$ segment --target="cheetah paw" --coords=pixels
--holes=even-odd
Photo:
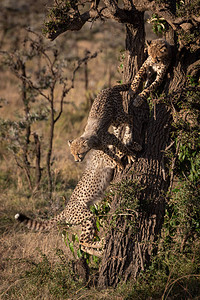
[[[101,258],[103,256],[103,252],[105,251],[101,250],[97,250],[90,248],[86,247],[82,247],[81,245],[81,250],[91,255],[93,255]]]
[[[81,247],[84,246],[82,247],[90,248],[94,248],[98,249],[99,248],[103,248],[105,244],[104,239],[99,240],[101,241],[93,242],[89,243],[91,242],[82,242],[80,243]]]
[[[131,162],[135,162],[135,160],[136,160],[134,156],[129,156],[131,155],[127,156],[128,162],[128,164],[131,164]]]

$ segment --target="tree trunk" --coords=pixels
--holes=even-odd
[[[142,188],[139,197],[139,208],[138,212],[131,212],[127,206],[127,212],[130,211],[134,216],[119,216],[117,220],[116,226],[112,228],[107,239],[106,249],[104,255],[100,269],[99,286],[103,287],[112,286],[116,286],[120,279],[126,280],[131,277],[135,277],[149,264],[151,256],[155,248],[155,243],[162,226],[163,222],[165,206],[165,194],[169,185],[169,181],[164,169],[163,152],[168,144],[169,138],[171,116],[163,104],[158,104],[156,111],[156,121],[153,117],[149,119],[146,137],[143,146],[144,151],[138,159],[132,166],[128,165],[123,173],[116,175],[115,182],[122,182],[123,180],[136,181]],[[111,208],[111,214],[115,216],[116,210],[120,210],[120,204],[123,200],[124,195],[118,193],[114,197]],[[134,227],[129,225],[131,221],[137,224]],[[145,112],[143,115],[145,120]]]
[[[139,108],[132,109],[134,126],[133,136],[136,141],[142,142],[143,150],[134,163],[127,165],[125,170],[121,174],[117,173],[114,179],[114,183],[121,182],[124,180],[135,182],[143,189],[136,194],[139,199],[139,207],[137,211],[132,210],[127,207],[121,207],[127,210],[127,216],[119,214],[113,226],[113,218],[120,209],[120,204],[123,205],[125,194],[118,192],[114,197],[111,206],[111,211],[112,217],[110,221],[110,230],[107,236],[106,242],[106,246],[99,272],[98,286],[104,288],[111,286],[116,286],[120,280],[126,280],[130,278],[136,278],[141,271],[148,267],[152,257],[156,252],[156,242],[161,231],[164,220],[166,197],[170,182],[168,171],[165,167],[166,160],[164,151],[170,142],[170,136],[172,120],[171,108],[174,109],[175,101],[181,97],[180,89],[187,83],[187,75],[200,73],[200,70],[196,71],[196,65],[200,52],[198,47],[193,52],[180,45],[178,50],[173,55],[174,59],[170,68],[168,78],[164,79],[163,89],[167,96],[168,105],[162,103],[154,104],[154,112],[150,114],[148,105],[144,104]],[[136,55],[134,47],[141,47],[141,42],[140,45],[135,44],[136,40],[142,38],[141,27],[139,33],[134,29],[130,31],[130,25],[127,29],[127,48],[133,57],[127,57],[125,72],[126,78],[130,79],[134,73],[132,66],[135,66],[136,58],[139,66],[141,63],[141,57]],[[171,105],[172,98],[168,98],[170,93],[174,94],[178,92],[174,101],[173,105]],[[134,223],[134,226],[130,226],[130,222]],[[139,48],[136,50],[141,51]]]
[[[156,253],[156,242],[161,231],[164,219],[166,196],[170,183],[168,171],[165,167],[164,151],[169,144],[172,119],[172,115],[170,110],[170,106],[163,103],[154,104],[154,112],[150,114],[148,105],[144,104],[139,108],[134,108],[130,111],[133,115],[134,128],[133,131],[133,138],[138,142],[142,143],[143,150],[134,163],[128,164],[125,170],[121,173],[117,173],[114,179],[114,183],[119,183],[125,180],[136,182],[143,189],[136,195],[139,199],[139,206],[138,210],[131,213],[130,207],[122,207],[125,195],[121,192],[116,193],[111,204],[111,211],[112,217],[110,221],[110,231],[107,236],[106,242],[106,246],[99,272],[98,286],[104,288],[111,286],[116,286],[120,280],[126,280],[130,278],[136,278],[141,271],[148,267],[152,256]],[[125,83],[133,78],[137,70],[141,65],[143,61],[143,53],[144,37],[143,18],[140,13],[141,20],[139,25],[127,25],[127,32],[126,45],[127,53],[124,71]],[[172,55],[177,59],[172,61],[174,68],[170,68],[168,77],[164,81],[163,88],[166,94],[180,90],[186,84],[188,71],[193,66],[199,55],[199,50],[190,54],[190,49],[180,48],[176,55]],[[123,214],[119,214],[116,221],[113,226],[113,218],[120,209],[127,209],[127,217]],[[169,36],[171,44],[172,42],[173,32]],[[126,109],[128,101],[125,98],[125,103]],[[130,226],[130,222],[134,223],[134,226]]]

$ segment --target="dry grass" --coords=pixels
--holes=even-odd
[[[18,285],[21,286],[21,282],[23,282],[23,278],[21,278],[24,274],[26,269],[27,271],[33,263],[38,263],[41,259],[40,253],[47,255],[49,260],[51,263],[55,262],[55,252],[57,248],[62,249],[66,255],[67,259],[72,259],[72,255],[68,249],[63,242],[58,232],[52,232],[47,234],[43,234],[19,231],[17,233],[15,228],[7,234],[2,235],[0,240],[1,246],[1,251],[0,276],[1,280],[0,285],[0,294],[2,298],[9,294],[9,290],[14,287],[17,289]]]
[[[43,260],[41,253],[47,257],[49,265],[53,267],[60,260],[56,254],[56,249],[61,249],[64,253],[67,262],[74,257],[62,240],[61,234],[56,230],[49,233],[34,233],[24,229],[15,223],[14,216],[17,212],[27,213],[34,216],[48,216],[58,212],[69,198],[75,185],[80,178],[85,166],[85,161],[81,164],[75,163],[71,155],[66,140],[75,138],[82,132],[87,120],[87,99],[85,90],[84,73],[83,67],[76,75],[75,86],[66,97],[66,101],[71,103],[64,106],[63,115],[55,127],[55,131],[52,156],[54,161],[54,178],[63,181],[53,194],[54,204],[50,206],[44,192],[32,195],[27,190],[23,177],[12,156],[4,147],[0,149],[1,164],[0,169],[0,183],[2,183],[0,195],[0,287],[0,299],[48,299],[114,299],[119,300],[123,299],[123,292],[116,292],[112,290],[98,291],[94,289],[85,289],[85,285],[79,286],[77,282],[75,284],[69,280],[72,290],[69,297],[52,295],[45,284],[38,286],[25,276],[26,272]],[[86,49],[92,53],[101,50],[96,59],[92,60],[88,63],[89,84],[88,93],[95,95],[109,84],[114,85],[122,79],[122,75],[118,70],[120,63],[120,52],[124,47],[125,34],[123,28],[120,24],[111,22],[107,23],[94,22],[96,24],[86,24],[81,31],[64,34],[53,42],[46,41],[47,44],[56,46],[59,50],[64,43],[62,57],[83,57]],[[0,69],[0,97],[6,99],[7,103],[0,108],[0,117],[4,119],[17,120],[19,113],[23,114],[19,85],[19,81],[8,71]],[[31,7],[31,14],[22,11],[22,15],[15,15],[16,20],[20,20],[6,37],[3,46],[3,50],[10,49],[10,45],[15,42],[21,47],[24,36],[23,29],[19,34],[18,25],[29,26],[41,34],[41,27],[44,16],[46,0],[38,1],[29,0],[29,7]],[[42,166],[45,162],[46,143],[45,138],[49,130],[46,122],[41,122],[32,128],[43,138],[42,151]],[[35,66],[33,62],[28,65],[28,72],[32,73]],[[17,7],[28,2],[21,0],[15,3]],[[54,95],[59,99],[60,92],[59,87]],[[72,75],[68,71],[67,75],[69,79]],[[14,18],[13,13],[8,20]],[[58,110],[59,101],[56,106]],[[18,36],[22,40],[17,40]]]
[[[50,265],[54,266],[60,260],[56,254],[56,249],[62,249],[68,262],[74,257],[62,240],[61,234],[57,231],[46,233],[34,233],[24,229],[15,223],[14,216],[18,211],[35,216],[49,216],[61,210],[61,208],[69,198],[76,183],[80,178],[86,163],[78,164],[74,162],[67,144],[67,140],[75,138],[82,132],[87,120],[85,87],[84,86],[84,69],[77,73],[74,89],[66,96],[66,101],[73,103],[65,105],[62,117],[56,125],[52,156],[54,160],[53,170],[58,182],[62,179],[61,187],[53,193],[54,205],[50,207],[44,193],[32,195],[28,193],[24,179],[12,156],[5,148],[1,148],[0,153],[1,160],[0,177],[2,184],[0,198],[0,281],[0,299],[65,299],[60,296],[52,296],[47,287],[42,285],[39,287],[24,276],[34,265],[42,261],[41,253],[47,256]],[[91,29],[86,25],[80,33],[69,33],[68,38],[64,35],[53,43],[58,49],[63,42],[66,50],[61,56],[76,56],[83,57],[86,49],[92,52],[102,50],[97,58],[88,62],[89,84],[89,90],[90,94],[97,94],[102,88],[107,87],[112,72],[111,82],[113,86],[122,76],[117,70],[119,63],[118,58],[124,42],[124,37],[120,25],[111,24],[111,28],[105,23],[94,25]],[[8,102],[0,108],[0,117],[4,119],[17,120],[19,113],[23,114],[19,85],[19,81],[8,71],[0,69],[0,97],[5,98]],[[75,291],[71,293],[73,299],[94,299],[94,292],[84,292],[84,288],[71,284]],[[39,125],[34,125],[33,130],[43,137],[48,133],[48,125],[44,122],[40,122]],[[39,19],[37,11],[37,17],[34,21],[34,14],[24,22],[30,22],[31,27],[40,31],[38,24],[42,23],[43,14]],[[15,39],[14,35],[10,39],[6,39],[2,49],[9,49],[11,44]],[[42,164],[45,164],[45,139],[43,139],[43,147]],[[31,74],[34,67],[33,63],[28,65],[28,70]],[[108,299],[107,295],[99,293],[100,299]],[[35,8],[41,10],[41,4],[38,0]],[[59,98],[59,88],[55,96]],[[67,74],[70,79],[71,74]]]

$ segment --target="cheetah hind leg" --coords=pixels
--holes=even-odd
[[[91,255],[94,255],[98,257],[102,257],[104,250],[104,248],[103,250],[105,243],[103,238],[101,241],[97,242],[84,242],[80,243],[81,247],[81,250]]]
[[[91,248],[98,248],[96,249],[100,248],[104,248],[105,244],[105,240],[103,238],[99,241],[89,243],[91,242],[80,242],[81,246],[83,245],[83,246]]]
[[[81,250],[91,255],[97,256],[98,257],[102,257],[103,256],[103,252],[105,251],[101,250],[96,250],[92,248],[84,247],[86,246],[81,245]]]
[[[96,226],[96,218],[94,218],[93,214],[87,209],[85,212],[87,219],[84,220],[82,224],[82,232],[79,241],[80,247],[81,245],[81,250],[86,252],[86,253],[100,257],[102,256],[105,243],[105,241],[103,238],[99,241],[93,241],[94,236],[97,229]]]
[[[98,257],[102,257],[104,250],[103,250],[105,243],[104,239],[101,239],[101,241],[95,242],[82,242],[80,243],[81,247],[81,250],[91,255],[94,255]]]

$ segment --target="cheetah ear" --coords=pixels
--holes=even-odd
[[[146,45],[149,46],[150,46],[152,41],[151,40],[147,41],[149,40],[146,40]]]
[[[71,143],[74,141],[72,140],[68,140],[68,145],[71,146]]]

